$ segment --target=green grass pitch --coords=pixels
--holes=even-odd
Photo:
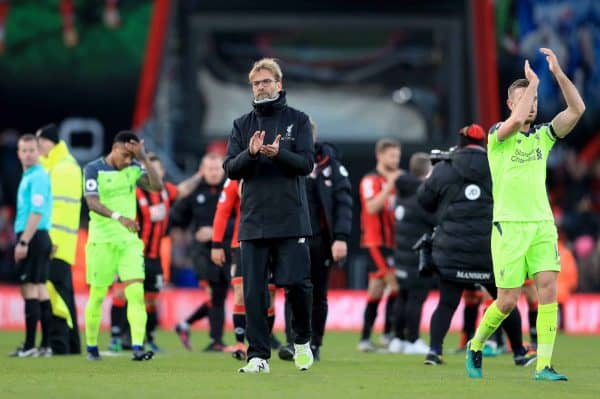
[[[20,398],[69,399],[73,398],[130,399],[228,398],[329,399],[370,398],[462,398],[471,399],[540,398],[544,399],[561,398],[600,398],[600,337],[578,337],[559,335],[554,360],[557,370],[569,376],[570,382],[533,382],[534,367],[516,368],[508,355],[484,359],[484,380],[470,380],[465,377],[463,355],[445,355],[446,365],[434,367],[422,365],[423,357],[385,354],[364,354],[356,352],[357,333],[327,333],[321,361],[307,372],[298,372],[292,363],[280,361],[274,351],[270,375],[239,375],[235,370],[242,364],[227,354],[204,354],[201,350],[207,342],[206,332],[194,332],[192,336],[193,352],[187,352],[181,347],[174,333],[163,331],[158,333],[157,341],[165,350],[149,362],[131,362],[129,351],[121,356],[105,357],[99,362],[88,362],[83,356],[13,359],[5,356],[22,341],[22,333],[0,331],[0,399]],[[450,336],[446,344],[448,349],[455,348],[456,336]],[[108,335],[105,331],[101,336],[101,345],[106,348]]]

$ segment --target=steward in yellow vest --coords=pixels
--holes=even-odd
[[[50,176],[53,201],[50,235],[53,247],[48,286],[52,307],[53,319],[50,331],[50,346],[54,354],[80,354],[81,350],[74,297],[71,268],[75,262],[75,258],[80,218],[83,177],[81,169],[74,157],[71,155],[65,141],[59,140],[57,127],[52,124],[38,130],[36,134],[41,155],[40,160],[42,165]]]

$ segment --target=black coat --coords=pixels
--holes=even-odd
[[[396,184],[396,192],[397,190],[395,213],[395,239],[396,243],[395,258],[395,264],[397,271],[397,276],[402,279],[409,278],[418,278],[418,266],[419,260],[417,252],[411,248],[420,239],[423,234],[427,233],[431,234],[436,223],[435,215],[425,210],[420,204],[417,199],[417,190],[421,184],[421,180],[409,174],[404,174],[397,179]]]
[[[186,196],[175,201],[170,211],[170,225],[182,228],[191,227],[194,233],[201,227],[212,227],[216,209],[225,179],[216,185],[210,185],[203,181],[199,183],[193,192]]]
[[[436,227],[433,240],[433,259],[443,279],[459,281],[488,283],[493,281],[491,253],[491,233],[493,209],[490,172],[486,152],[480,147],[464,147],[452,153],[450,161],[442,161],[435,165],[431,175],[418,190],[418,200],[424,208],[432,212],[438,212],[439,225]]]
[[[348,241],[351,232],[352,224],[352,212],[353,204],[350,181],[348,177],[348,172],[338,159],[336,151],[334,147],[328,144],[322,143],[315,143],[316,165],[309,178],[316,178],[319,201],[318,208],[320,208],[324,217],[327,230],[328,237],[332,240]]]
[[[236,119],[228,143],[224,167],[227,175],[230,179],[239,180],[243,179],[239,236],[240,241],[282,237],[305,237],[311,235],[310,223],[305,183],[305,178],[314,168],[314,148],[309,120],[306,114],[286,105],[285,91],[276,100],[260,104],[254,104],[254,110]],[[264,143],[269,144],[273,142],[278,133],[282,135],[278,155],[272,159],[260,154],[252,157],[248,150],[250,139],[255,131],[266,131]]]

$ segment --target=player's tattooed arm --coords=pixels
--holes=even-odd
[[[135,220],[130,219],[115,212],[109,209],[100,202],[99,196],[95,195],[87,195],[83,198],[85,198],[89,210],[106,217],[115,219],[130,231],[135,232],[139,231],[139,226]]]
[[[202,180],[202,171],[201,166],[198,169],[197,173],[181,182],[177,186],[177,198],[181,198],[186,197],[191,194]]]
[[[162,180],[150,162],[146,160],[139,160],[145,166],[146,172],[138,181],[138,185],[144,189],[148,191],[158,191],[162,190],[163,186]]]
[[[550,49],[541,47],[540,52],[546,55],[546,59],[549,69],[555,77],[563,95],[567,106],[566,109],[557,114],[552,121],[552,126],[557,137],[563,138],[570,133],[585,111],[585,105],[575,85],[569,79],[563,71],[554,52]]]

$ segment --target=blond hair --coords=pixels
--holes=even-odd
[[[283,74],[279,65],[275,59],[271,58],[264,58],[255,62],[248,76],[250,83],[253,75],[262,69],[269,71],[274,77],[275,81],[281,81],[283,77]]]
[[[401,150],[401,147],[400,142],[394,139],[390,138],[383,138],[379,140],[378,140],[376,144],[375,149],[376,154],[378,154],[390,148],[397,148]]]
[[[507,91],[508,93],[508,97],[510,98],[512,94],[513,91],[518,88],[527,88],[529,85],[529,81],[526,79],[521,78],[514,81],[509,87]]]

